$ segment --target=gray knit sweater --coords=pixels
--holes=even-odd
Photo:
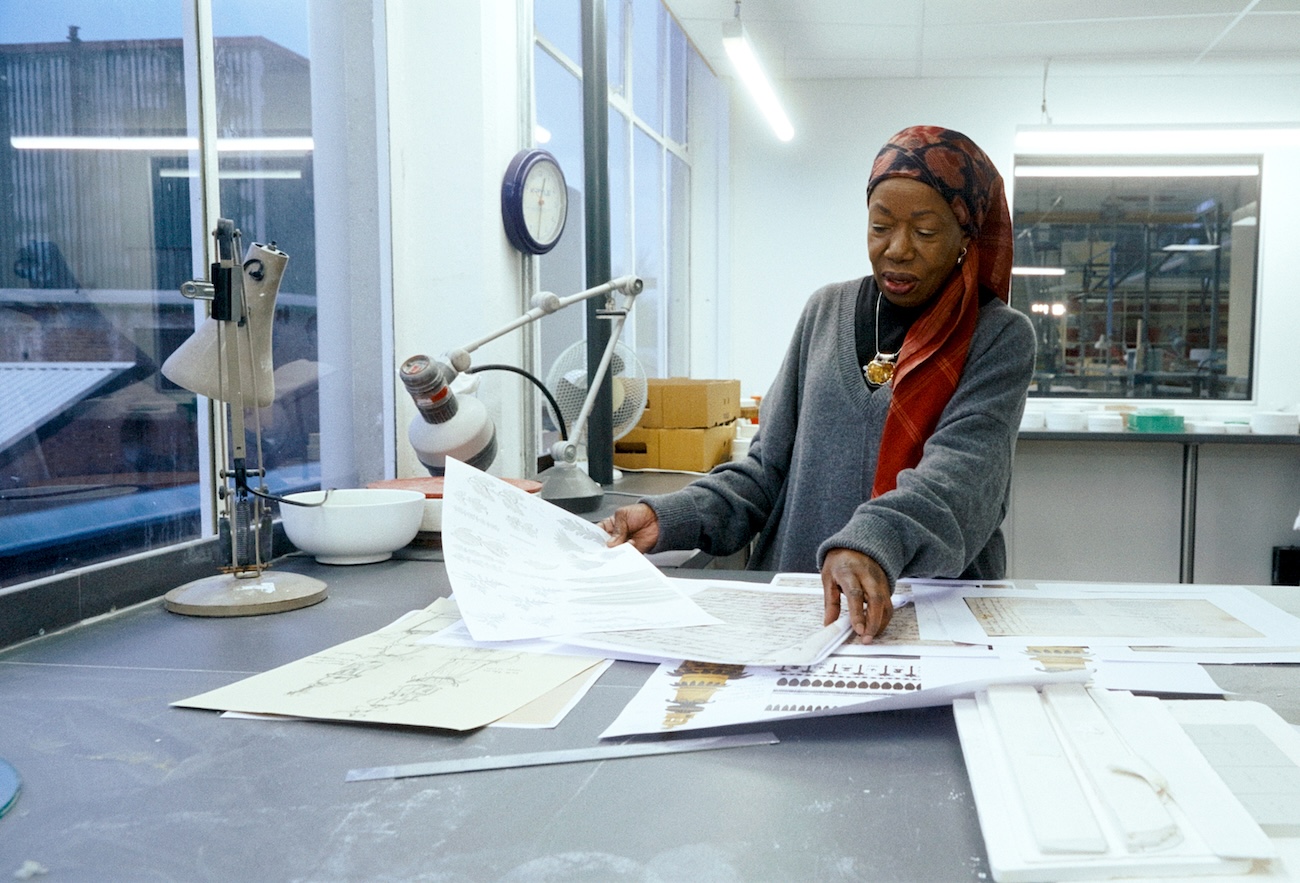
[[[723,464],[679,492],[645,499],[658,515],[660,535],[655,551],[696,548],[720,556],[734,553],[754,539],[749,569],[816,573],[831,548],[850,548],[875,558],[892,582],[901,577],[1003,578],[1007,555],[1000,527],[1008,504],[1014,446],[1034,362],[1035,336],[1028,318],[995,298],[981,308],[961,380],[916,468],[900,472],[895,491],[870,499],[878,451],[891,393],[889,386],[872,391],[864,382],[855,347],[854,310],[861,279],[826,286],[814,293],[804,309],[776,379],[761,403],[759,430],[744,461]]]

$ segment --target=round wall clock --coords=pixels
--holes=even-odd
[[[544,254],[552,250],[561,237],[567,219],[568,197],[564,175],[555,157],[545,150],[533,148],[521,151],[514,157],[507,168],[503,181],[501,195],[502,218],[507,238],[515,248],[527,254]]]

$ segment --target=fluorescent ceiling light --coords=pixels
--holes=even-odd
[[[1168,252],[1202,252],[1218,250],[1221,246],[1217,244],[1204,244],[1189,243],[1185,244],[1170,244],[1163,247],[1162,250]]]
[[[218,172],[219,179],[272,179],[295,180],[301,179],[302,175],[301,169],[265,169],[259,170],[223,169]],[[197,170],[185,168],[165,168],[159,170],[159,178],[196,178],[198,174]]]
[[[739,17],[723,23],[723,44],[737,72],[780,141],[790,141],[793,137],[793,128],[758,60]]]
[[[1081,129],[1058,126],[1044,129],[1026,129],[1016,132],[1014,151],[1023,154],[1092,155],[1177,154],[1196,154],[1219,153],[1238,154],[1270,148],[1300,146],[1300,126],[1203,128],[1189,127],[1162,129]]]
[[[1053,267],[1013,266],[1011,271],[1012,275],[1025,276],[1064,276],[1066,272],[1065,268]]]
[[[185,152],[198,150],[198,138],[186,136],[154,136],[132,137],[98,136],[10,136],[12,148],[22,150],[75,150],[165,152]],[[309,137],[217,138],[217,152],[240,152],[263,153],[273,152],[306,153],[314,150],[314,140]]]
[[[1159,177],[1250,177],[1260,175],[1259,166],[1252,164],[1203,164],[1191,165],[1015,165],[1014,177],[1076,178]]]
[[[537,144],[544,144],[549,143],[552,137],[552,133],[547,129],[540,125],[534,125],[533,134],[534,132],[534,139]]]

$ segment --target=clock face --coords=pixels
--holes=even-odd
[[[562,236],[567,217],[567,188],[562,170],[554,157],[544,150],[535,148],[522,151],[512,160],[506,172],[502,188],[502,215],[505,232],[511,244],[524,253],[538,255],[548,253]]]
[[[553,245],[559,238],[564,228],[567,214],[567,190],[563,176],[558,166],[547,160],[542,160],[533,165],[526,174],[523,187],[523,219],[529,235],[540,244],[546,246]]]

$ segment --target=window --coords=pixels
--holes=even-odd
[[[1258,155],[1170,156],[1057,156],[1040,154],[1017,157],[1014,202],[1017,275],[1013,277],[1012,304],[1030,316],[1039,334],[1033,395],[1153,399],[1246,400],[1251,398],[1261,160]]]
[[[197,175],[199,127],[195,21],[177,0],[67,0],[31,5],[0,20],[0,75],[6,84],[0,118],[0,417],[0,586],[212,533],[208,402],[168,381],[159,370],[165,359],[192,334],[203,310],[179,294],[181,282],[206,276],[207,217],[231,217],[247,244],[273,241],[291,257],[278,294],[272,340],[278,387],[275,403],[261,411],[262,445],[273,491],[310,486],[316,481],[315,296],[310,76],[306,0],[270,0],[254,21],[221,0],[212,3],[215,90],[216,132],[204,135],[219,156],[219,207],[209,206]]]
[[[688,62],[693,49],[660,0],[609,0],[606,11],[609,67],[609,156],[612,275],[635,273],[646,283],[625,328],[624,337],[651,376],[689,373],[689,313],[687,308],[690,163],[687,126]],[[556,250],[542,258],[538,269],[542,288],[568,294],[585,287],[582,241],[582,156],[581,57],[569,53],[580,50],[580,12],[577,0],[535,0],[534,17],[537,38],[534,60],[537,133],[565,167],[571,194],[568,230]],[[541,325],[542,372],[566,347],[582,338],[581,310],[549,317]]]

